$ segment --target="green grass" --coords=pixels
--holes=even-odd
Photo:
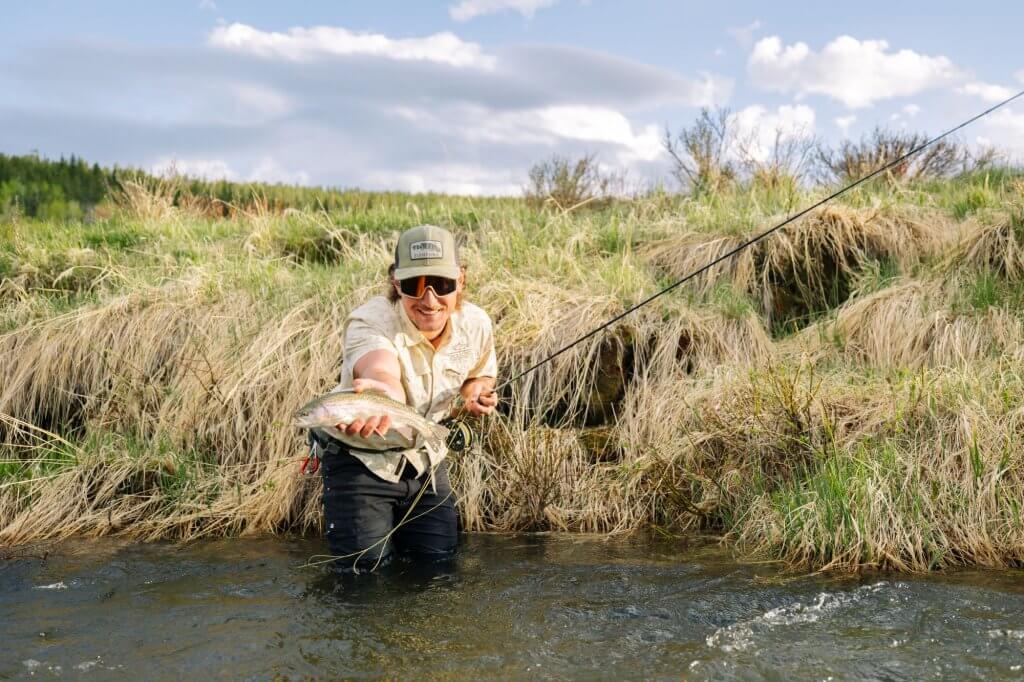
[[[26,450],[24,444],[17,446],[0,447],[0,485],[7,485],[51,476],[74,466],[79,460],[79,451],[76,447],[57,442],[48,442]]]
[[[956,219],[961,220],[983,209],[996,206],[998,200],[995,194],[986,188],[978,187],[972,187],[961,197],[956,199],[952,204],[952,211],[953,215]]]
[[[983,313],[990,309],[996,308],[1017,311],[1024,311],[1024,282],[1015,282],[1009,281],[988,270],[965,274],[949,307],[954,314],[964,314]]]
[[[755,303],[747,292],[738,291],[728,283],[720,283],[707,296],[707,304],[723,314],[726,318],[736,320],[743,319],[751,315],[757,315],[757,307]]]
[[[111,250],[127,250],[144,242],[147,238],[142,232],[125,225],[106,223],[101,224],[82,230],[82,242],[84,246],[91,248],[105,248]]]
[[[862,266],[860,276],[854,284],[854,288],[859,296],[863,296],[883,290],[895,282],[902,274],[899,264],[890,258],[870,260]]]
[[[270,463],[297,453],[298,437],[284,426],[295,398],[337,380],[340,324],[349,308],[381,289],[395,236],[405,227],[426,222],[451,227],[464,241],[472,298],[495,316],[501,363],[523,367],[674,281],[646,257],[643,246],[691,232],[730,237],[751,235],[822,195],[823,189],[750,184],[695,198],[662,193],[566,213],[532,209],[520,200],[352,192],[336,209],[214,219],[176,211],[158,219],[120,214],[98,222],[18,221],[0,225],[0,279],[8,280],[0,310],[0,381],[11,387],[1,408],[29,421],[82,399],[73,451],[4,449],[0,485],[90,466],[120,472],[125,504],[160,498],[152,521],[167,538],[248,529],[245,518],[222,523],[226,502],[265,513],[256,529],[313,529],[318,518],[292,468],[272,475]],[[1024,309],[1024,285],[990,269],[939,268],[949,250],[903,268],[894,257],[869,252],[839,278],[824,267],[823,290],[810,291],[800,254],[771,275],[768,292],[759,276],[739,290],[723,278],[700,293],[690,286],[659,298],[623,336],[650,365],[644,381],[633,379],[605,425],[615,462],[572,448],[582,440],[569,422],[553,429],[551,414],[572,395],[589,391],[583,359],[569,358],[536,384],[538,424],[505,438],[485,435],[486,457],[461,461],[463,486],[483,486],[473,528],[499,530],[565,527],[576,530],[626,530],[653,523],[667,532],[724,531],[748,550],[809,566],[927,568],[965,563],[1013,564],[1022,554],[1011,531],[1021,526],[1020,458],[1013,446],[1024,391],[1011,358],[1024,339],[1011,338],[1003,357],[992,348],[963,365],[892,366],[848,359],[858,326],[839,331],[834,323],[849,306],[907,281],[942,282],[926,303],[925,321],[983,321],[995,309],[1016,320]],[[1024,237],[1018,172],[992,171],[952,180],[895,186],[877,182],[842,199],[858,218],[895,207],[950,231],[1010,211],[1012,228]],[[990,556],[943,538],[943,522],[969,538],[989,533],[1003,547]],[[127,359],[113,377],[84,348],[80,328],[103,338],[111,359]],[[181,329],[202,353],[175,355],[181,345],[150,350]],[[20,373],[52,348],[51,364],[68,363],[58,372]],[[39,499],[79,499],[70,493],[27,484]],[[220,515],[176,525],[176,519],[219,504]],[[547,512],[531,496],[533,484],[544,488]],[[97,503],[95,532],[106,532],[102,504]],[[917,543],[890,543],[895,528]],[[763,301],[771,300],[782,314],[769,319]]]
[[[0,252],[0,280],[7,279],[15,276],[16,272],[15,265],[16,262],[14,253],[5,250]]]

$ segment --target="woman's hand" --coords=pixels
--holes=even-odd
[[[460,393],[463,399],[466,410],[475,415],[480,416],[490,414],[494,411],[498,403],[498,397],[494,389],[494,379],[489,377],[466,380],[460,389]]]
[[[375,432],[384,437],[391,425],[391,418],[387,415],[369,417],[365,420],[357,419],[348,425],[339,424],[335,427],[351,436],[359,436],[363,438],[368,438]],[[387,394],[391,391],[391,387],[385,382],[369,378],[355,378],[353,382],[353,392],[358,393],[368,390],[380,392]]]

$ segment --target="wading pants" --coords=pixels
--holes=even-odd
[[[430,483],[429,473],[418,479],[413,466],[406,464],[401,480],[396,483],[387,482],[369,471],[359,460],[345,452],[324,453],[321,465],[324,485],[323,499],[327,540],[333,555],[346,557],[336,561],[337,568],[369,570],[388,561],[395,550],[412,553],[429,560],[447,559],[452,555],[457,545],[457,516],[446,465],[443,461],[435,471],[436,490]]]

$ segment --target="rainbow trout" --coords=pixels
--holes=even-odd
[[[309,402],[296,412],[294,424],[300,428],[316,428],[354,448],[371,450],[419,448],[425,444],[438,451],[444,447],[449,432],[447,428],[426,419],[410,407],[374,390],[356,393],[349,389],[326,394]],[[357,420],[387,414],[391,419],[391,425],[384,437],[374,432],[370,437],[350,436],[336,428],[336,424],[349,424]]]

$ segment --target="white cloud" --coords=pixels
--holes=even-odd
[[[841,116],[834,119],[834,122],[841,132],[844,137],[848,137],[850,128],[857,120],[857,115],[852,115]]]
[[[996,103],[1009,98],[1016,92],[1008,87],[981,82],[970,82],[957,89],[959,93],[980,97],[984,102]]]
[[[552,6],[559,0],[463,0],[457,4],[449,6],[448,11],[452,19],[462,22],[468,21],[476,17],[510,10],[518,12],[529,19],[537,10]]]
[[[744,26],[732,27],[727,28],[726,31],[741,47],[746,48],[752,44],[755,33],[760,29],[762,25],[760,20],[755,20],[749,24]]]
[[[73,152],[98,162],[164,168],[175,158],[180,170],[195,175],[382,189],[428,189],[480,193],[518,193],[532,164],[554,154],[575,158],[592,152],[602,164],[624,171],[640,183],[665,178],[666,166],[658,120],[679,108],[725,104],[732,81],[710,73],[691,76],[598,51],[559,45],[509,45],[493,52],[493,68],[456,68],[444,60],[379,58],[365,46],[329,47],[310,37],[315,29],[269,33],[235,28],[212,34],[210,46],[190,51],[143,45],[111,47],[58,43],[19,53],[5,65],[2,76],[16,82],[48,84],[47,91],[61,94],[53,99],[0,102],[0,149],[21,150],[28,140],[46,156]],[[342,29],[329,35],[355,35]],[[382,35],[385,47],[396,42]]]
[[[279,183],[305,185],[310,184],[310,176],[308,172],[300,170],[289,170],[285,168],[272,157],[262,157],[248,175],[248,180],[254,182]]]
[[[318,57],[361,55],[395,60],[426,61],[446,64],[457,67],[492,68],[495,62],[494,57],[485,55],[478,44],[464,41],[448,31],[419,38],[394,39],[381,34],[352,32],[342,27],[320,26],[310,28],[294,27],[286,33],[262,31],[246,24],[234,23],[216,28],[209,34],[208,43],[216,48],[265,57],[276,57],[294,61],[309,61]]]
[[[735,127],[737,138],[742,141],[743,151],[755,161],[766,161],[771,157],[775,144],[791,140],[813,136],[816,116],[814,110],[805,105],[782,105],[773,112],[760,105],[751,105],[732,115],[732,122]]]
[[[170,157],[163,157],[149,165],[150,172],[156,175],[164,177],[178,175],[185,175],[210,180],[238,180],[239,176],[224,159],[205,159],[201,158],[181,159]]]
[[[700,81],[696,81],[689,84],[686,91],[675,94],[682,97],[679,101],[684,101],[692,106],[713,107],[724,105],[730,97],[733,86],[733,80],[706,73],[702,73]]]
[[[200,0],[199,5],[198,4],[200,10],[211,11],[216,11],[218,8],[214,0]]]
[[[394,109],[391,113],[427,132],[459,137],[467,144],[493,143],[525,147],[533,146],[555,151],[569,142],[584,143],[581,148],[592,150],[598,148],[622,165],[655,161],[662,155],[661,130],[655,123],[637,127],[621,112],[605,107],[574,105],[554,106],[503,112],[488,110],[477,106],[465,105],[438,112],[402,107]]]
[[[261,84],[249,82],[239,82],[227,85],[226,89],[238,106],[244,109],[250,121],[254,118],[265,119],[275,118],[287,115],[294,110],[294,102],[290,97],[276,89]]]
[[[986,133],[985,138],[998,150],[1008,152],[1012,160],[1019,162],[1024,159],[1024,112],[1019,113],[1008,106],[994,112],[981,122]]]
[[[372,186],[392,188],[399,191],[416,192],[421,193],[431,191],[462,195],[515,195],[520,193],[523,187],[523,177],[518,173],[482,165],[462,163],[423,164],[410,169],[395,171],[388,170],[371,172],[367,177],[367,181]]]
[[[849,36],[840,36],[829,43],[819,52],[812,51],[806,43],[800,42],[785,47],[777,35],[759,40],[755,45],[748,60],[748,72],[758,86],[773,91],[826,95],[852,108],[868,106],[879,100],[911,95],[950,83],[960,77],[960,73],[947,57],[923,55],[910,50],[890,51],[888,43],[882,40],[858,40]]]
[[[309,172],[288,170],[272,157],[266,156],[258,159],[247,172],[240,172],[226,160],[215,158],[179,158],[175,156],[164,156],[148,165],[150,172],[159,176],[166,176],[182,175],[209,180],[220,180],[296,184],[307,186],[310,182]]]
[[[911,103],[902,107],[897,111],[890,113],[889,120],[893,125],[903,129],[908,129],[910,126],[909,118],[914,118],[920,113],[921,109],[918,105]]]
[[[559,106],[542,109],[529,114],[538,129],[549,133],[556,138],[589,142],[605,143],[618,147],[616,153],[620,162],[627,163],[634,161],[653,161],[663,153],[660,128],[650,123],[637,131],[624,114],[611,109],[585,106]]]
[[[1024,83],[1024,69],[1017,71],[1014,75],[1018,82],[1023,83]]]

